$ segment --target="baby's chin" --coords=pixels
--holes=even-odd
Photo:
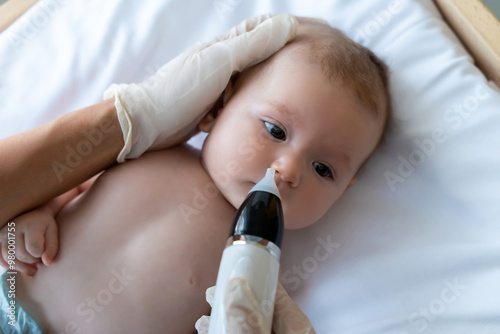
[[[237,210],[241,206],[248,195],[248,192],[252,189],[255,184],[251,182],[245,182],[244,184],[236,186],[230,185],[225,188],[221,187],[221,193],[232,206]]]
[[[223,193],[224,198],[225,196],[226,201],[230,203],[237,211],[241,205],[246,197],[246,195],[227,195]]]
[[[296,230],[300,229],[305,228],[312,225],[321,219],[316,216],[318,215],[311,216],[305,215],[301,212],[297,212],[296,208],[292,208],[292,211],[286,210],[288,209],[286,203],[282,203],[284,214],[284,226],[285,230]]]
[[[285,230],[296,230],[300,229],[305,228],[314,224],[316,222],[305,222],[305,223],[302,221],[294,221],[288,222],[286,218],[284,220],[284,226]]]

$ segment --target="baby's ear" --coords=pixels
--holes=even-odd
[[[212,108],[203,118],[198,124],[198,130],[202,132],[209,133],[211,130],[215,122],[215,117],[213,112],[214,110],[214,108]]]
[[[233,94],[233,83],[235,79],[235,76],[233,76],[229,82],[227,86],[222,95],[222,101],[223,107],[225,106]]]
[[[199,131],[209,133],[213,126],[218,115],[220,114],[232,95],[233,91],[233,84],[231,80],[230,80],[227,86],[222,94],[211,109],[208,112],[203,119],[199,122],[198,127]]]

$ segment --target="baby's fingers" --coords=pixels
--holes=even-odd
[[[29,246],[28,243],[30,241],[26,240],[30,237],[25,234],[20,234],[16,240],[16,247],[15,252],[16,262],[23,262],[27,264],[34,264],[39,262],[40,258],[40,256],[33,256],[28,249]],[[30,248],[34,248],[32,244]]]
[[[9,249],[8,248],[7,242],[2,242],[1,245],[2,256],[0,258],[0,266],[8,270],[15,270],[26,273],[31,276],[35,274],[37,270],[36,264],[27,264],[18,259],[14,257],[14,250],[12,249],[11,253],[8,253]],[[15,250],[15,251],[17,255],[17,250]],[[8,264],[11,263],[12,265]]]
[[[35,275],[37,271],[37,267],[36,264],[28,264],[18,260],[16,260],[14,265],[14,269],[17,271],[25,273],[31,276],[33,276]]]
[[[30,230],[26,232],[21,234],[21,238],[24,238],[24,243],[21,239],[20,245],[21,244],[25,245],[25,248],[28,254],[37,259],[41,258],[42,254],[44,250],[44,244],[45,240],[44,235],[44,230],[45,226],[37,225],[33,225]]]
[[[44,251],[42,255],[42,262],[46,265],[51,265],[57,253],[59,244],[58,241],[58,231],[57,226],[54,222],[54,224],[49,224],[45,233],[45,246]]]
[[[8,260],[7,255],[8,257],[7,251],[8,251],[6,242],[2,242],[1,244],[0,242],[0,249],[1,253],[0,260],[0,266],[6,269],[9,269],[9,266],[7,262]]]

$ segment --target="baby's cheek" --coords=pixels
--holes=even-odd
[[[330,196],[318,192],[309,196],[304,196],[295,203],[291,203],[284,208],[285,224],[285,229],[298,229],[307,227],[315,223],[323,217],[333,204],[337,200],[339,196],[329,194]]]
[[[284,221],[285,229],[300,229],[309,226],[315,222],[314,215],[315,217],[314,210],[308,209],[306,205],[301,205],[299,206],[292,206],[292,209],[288,210],[284,209]]]

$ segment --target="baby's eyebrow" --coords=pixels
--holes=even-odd
[[[351,161],[349,155],[346,154],[342,152],[339,152],[335,154],[329,157],[332,158],[336,158],[337,160],[340,159],[341,163],[338,164],[338,166],[346,175],[350,174],[352,170]]]
[[[293,124],[297,122],[297,118],[295,114],[291,112],[291,111],[288,107],[288,106],[280,102],[270,100],[265,102],[266,104],[276,110],[280,115],[281,116],[290,123]]]
[[[337,166],[337,171],[344,175],[348,175],[352,172],[353,168],[351,158],[347,151],[341,147],[334,147],[323,141],[320,145],[318,152],[322,152],[327,161],[336,161],[335,166]]]

